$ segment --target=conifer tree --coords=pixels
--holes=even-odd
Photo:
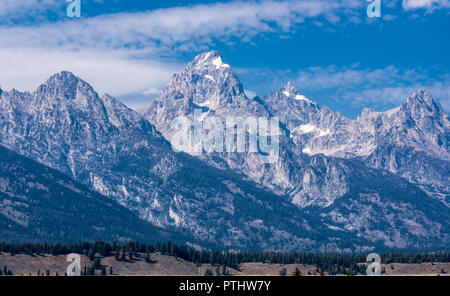
[[[100,269],[101,265],[101,259],[98,257],[97,256],[94,260],[93,267],[95,269]]]

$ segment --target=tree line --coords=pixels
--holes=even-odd
[[[170,242],[153,244],[134,242],[121,243],[97,241],[98,242],[56,243],[37,242],[33,243],[0,243],[0,253],[9,253],[12,257],[16,254],[26,254],[32,256],[38,256],[42,254],[63,255],[74,253],[87,256],[96,264],[96,253],[104,257],[115,256],[116,260],[132,260],[136,257],[142,257],[138,254],[145,254],[145,261],[151,262],[150,253],[156,252],[185,260],[197,264],[210,264],[214,266],[224,266],[238,270],[241,263],[258,262],[277,264],[302,264],[316,266],[317,272],[324,271],[330,274],[365,274],[365,266],[360,263],[366,262],[367,254],[328,254],[301,252],[227,252],[199,249]],[[450,253],[440,252],[433,253],[392,253],[380,254],[382,264],[402,263],[445,262],[450,262]],[[92,273],[92,270],[85,270],[86,274]]]

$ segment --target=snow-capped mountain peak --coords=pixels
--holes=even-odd
[[[162,92],[157,100],[161,104],[167,104],[176,105],[181,101],[185,102],[185,107],[195,108],[200,107],[216,110],[230,104],[238,104],[242,101],[248,100],[245,94],[243,87],[238,78],[236,73],[228,65],[224,63],[221,54],[217,51],[213,51],[202,53],[196,56],[192,62],[187,65],[183,72],[174,75],[167,88]],[[177,103],[166,101],[171,97],[176,98]]]
[[[223,62],[223,60],[222,56],[219,51],[213,50],[211,51],[202,53],[196,56],[193,61],[189,64],[188,63],[187,69],[192,70],[190,71],[197,70],[224,70],[231,69],[229,65]]]
[[[246,95],[243,86],[239,80],[237,75],[223,60],[221,54],[214,50],[197,55],[187,66],[183,71],[174,75],[169,84],[151,104],[144,113],[146,117],[150,120],[166,138],[170,141],[171,137],[167,129],[175,117],[182,115],[192,115],[195,109],[201,109],[204,114],[218,114],[227,110],[240,108],[249,109],[244,106],[254,104]]]
[[[192,62],[192,66],[197,67],[204,67],[213,66],[217,69],[223,69],[230,68],[230,66],[229,65],[224,63],[221,56],[220,52],[216,51],[217,50],[214,50],[200,54],[199,55],[195,57],[194,61]]]

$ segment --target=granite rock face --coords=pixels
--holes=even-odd
[[[231,249],[276,250],[370,250],[375,247],[394,248],[448,248],[450,211],[448,204],[449,172],[448,156],[449,120],[437,101],[424,91],[415,92],[400,108],[383,113],[366,110],[354,121],[305,97],[289,83],[266,98],[248,98],[236,74],[216,50],[198,55],[182,73],[175,74],[168,86],[141,116],[109,95],[99,96],[89,84],[69,72],[62,72],[53,76],[32,93],[13,91],[0,91],[0,144],[13,151],[59,171],[78,182],[110,198],[152,225],[174,232],[185,233],[206,246],[219,246]],[[174,132],[173,121],[182,115],[203,127],[202,142],[213,128],[205,123],[216,118],[225,123],[228,118],[279,118],[279,151],[274,161],[267,162],[267,153],[261,150],[251,151],[247,143],[243,152],[177,152],[172,149]],[[247,130],[246,137],[252,136],[255,131]]]

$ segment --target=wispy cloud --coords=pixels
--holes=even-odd
[[[46,14],[50,12],[54,12],[60,14],[64,11],[60,9],[64,6],[68,4],[63,0],[0,0],[0,24],[6,24],[19,20],[23,23],[24,21],[32,19],[35,22],[37,17],[37,19],[43,19]]]
[[[308,91],[326,93],[328,89],[333,91],[333,99],[339,103],[350,104],[357,107],[368,106],[380,110],[396,106],[403,102],[414,91],[418,89],[425,89],[431,92],[431,94],[440,100],[445,109],[450,110],[450,74],[446,73],[439,75],[430,75],[429,71],[421,69],[399,69],[393,65],[379,69],[360,69],[357,64],[349,67],[342,67],[330,66],[325,68],[319,67],[312,67],[298,72],[295,81],[299,88]]]
[[[236,39],[251,43],[253,37],[275,32],[288,35],[297,25],[307,22],[318,27],[326,24],[359,23],[364,16],[367,2],[358,0],[344,0],[328,1],[324,0],[254,1],[236,1],[152,10],[142,12],[109,14],[74,20],[59,18],[54,22],[25,23],[18,25],[7,21],[27,16],[35,16],[48,11],[64,14],[67,2],[62,0],[1,0],[0,5],[0,15],[6,22],[0,23],[0,36],[8,36],[0,39],[0,83],[7,89],[13,87],[31,91],[49,75],[64,69],[73,71],[90,82],[101,91],[120,96],[134,93],[151,94],[164,87],[172,74],[182,67],[173,59],[181,52],[200,52],[220,41]],[[294,77],[299,85],[310,85],[311,90],[326,87],[338,88],[344,85],[363,86],[365,81],[382,81],[378,86],[397,87],[392,82],[410,78],[405,71],[400,73],[396,68],[360,70],[351,67],[347,68],[319,67],[306,70]],[[443,7],[448,6],[448,0],[437,1],[403,0],[403,9]],[[292,75],[278,72],[278,78],[269,80],[274,83]],[[386,0],[386,7],[393,7],[401,2]],[[370,90],[367,86],[361,90]]]
[[[8,38],[0,38],[0,46],[2,54],[0,58],[0,81],[5,88],[13,87],[31,90],[48,75],[63,69],[73,70],[98,85],[101,91],[106,90],[114,95],[143,92],[150,89],[159,89],[164,86],[161,81],[170,79],[169,72],[179,68],[171,59],[179,52],[198,52],[204,50],[216,40],[225,41],[235,36],[250,43],[251,37],[266,32],[283,31],[288,33],[292,26],[308,19],[321,18],[322,22],[335,22],[340,14],[349,14],[362,5],[361,1],[351,0],[328,1],[320,0],[308,0],[304,1],[243,1],[179,7],[132,13],[118,13],[74,20],[64,20],[22,25],[0,25],[0,36],[8,36]],[[52,0],[5,0],[0,3],[1,14],[18,17],[23,13],[38,13],[44,10],[57,7],[62,11],[67,2]],[[126,78],[130,82],[123,83]]]
[[[234,36],[243,38],[255,35],[262,32],[271,32],[275,30],[281,30],[288,31],[293,25],[303,22],[307,19],[322,18],[331,22],[335,22],[343,18],[339,15],[355,14],[355,10],[361,8],[361,1],[351,0],[330,1],[316,0],[292,1],[234,2],[161,9],[145,12],[112,14],[72,21],[49,23],[33,27],[6,27],[0,28],[0,34],[8,34],[8,41],[0,41],[2,45],[28,44],[33,46],[58,47],[64,46],[73,49],[91,47],[122,48],[133,49],[137,52],[149,53],[145,50],[153,51],[157,49],[164,51],[167,47],[185,50],[197,47],[199,43],[209,43],[213,38],[224,39]]]
[[[281,87],[290,80],[303,94],[314,100],[335,104],[339,106],[351,106],[354,110],[363,107],[369,107],[381,111],[395,107],[404,102],[411,93],[418,89],[427,89],[434,97],[438,98],[445,109],[450,111],[450,74],[447,70],[442,68],[430,70],[422,69],[401,69],[393,65],[382,68],[363,68],[357,64],[344,67],[338,67],[334,65],[323,67],[310,67],[297,71],[287,70],[274,70],[266,68],[246,69],[238,69],[238,73],[249,86],[265,95],[273,90]]]
[[[49,7],[53,7],[57,6],[58,2],[60,3],[65,1],[49,0],[2,0],[0,3],[0,16],[4,17],[8,15],[11,16],[21,14],[21,15],[33,13],[38,13],[43,11],[49,8]]]
[[[337,67],[332,65],[327,67],[312,67],[298,72],[296,82],[300,85],[313,89],[334,88],[341,86],[352,87],[362,87],[366,85],[389,85],[393,83],[407,82],[425,77],[416,71],[410,70],[402,71],[393,66],[389,66],[381,69],[359,69],[357,64],[349,67]]]
[[[402,5],[405,10],[426,9],[430,11],[437,10],[435,9],[449,8],[450,6],[450,1],[448,0],[402,0]]]
[[[33,90],[49,76],[62,70],[69,70],[89,82],[97,90],[101,93],[107,93],[119,96],[134,93],[140,93],[148,90],[150,85],[161,88],[165,86],[172,75],[183,67],[173,62],[164,62],[153,60],[136,60],[120,53],[109,52],[89,51],[76,52],[34,48],[17,48],[13,51],[9,49],[0,49],[0,66],[3,70],[0,74],[0,82],[4,89],[13,88],[21,90]]]
[[[408,96],[418,89],[424,89],[430,92],[433,96],[439,100],[444,109],[448,112],[450,111],[450,99],[449,95],[450,91],[450,81],[430,81],[429,83],[423,84],[420,83],[412,85],[389,86],[387,87],[371,88],[359,91],[349,91],[342,94],[342,99],[356,106],[368,106],[377,110],[385,110],[395,106],[397,106],[404,102]]]

